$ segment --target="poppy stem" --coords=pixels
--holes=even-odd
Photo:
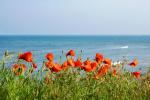
[[[60,55],[58,63],[61,64],[62,58]]]
[[[2,60],[2,70],[4,73],[5,69],[5,60]]]
[[[45,62],[43,60],[43,63],[40,71],[41,73],[41,77],[43,77],[43,74]]]

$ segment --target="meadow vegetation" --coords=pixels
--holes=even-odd
[[[87,60],[83,61],[81,56],[75,60],[74,58],[75,54],[75,50],[71,50],[65,54],[67,60],[60,64],[55,62],[53,53],[46,54],[45,59],[42,66],[38,66],[35,62],[31,52],[27,52],[19,54],[16,59],[12,59],[14,63],[10,64],[6,64],[8,63],[7,59],[9,59],[9,52],[6,52],[1,60],[0,65],[0,100],[39,100],[37,99],[48,100],[55,99],[61,100],[65,99],[70,100],[76,100],[87,99],[94,100],[92,99],[105,100],[150,100],[150,71],[143,75],[141,75],[141,70],[132,72],[125,70],[126,65],[135,68],[139,63],[137,59],[133,59],[133,61],[123,60],[115,63],[110,59],[105,57],[100,53],[96,53],[94,60],[87,58]]]

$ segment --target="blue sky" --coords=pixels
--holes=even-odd
[[[5,34],[5,35],[12,34],[24,34],[28,35],[31,34],[35,35],[39,34],[54,35],[71,35],[75,34],[77,35],[79,34],[86,35],[139,35],[145,34],[146,35],[150,35],[150,0],[0,0],[0,35]]]

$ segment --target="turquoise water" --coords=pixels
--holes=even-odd
[[[33,51],[34,57],[36,62],[40,64],[41,64],[44,59],[45,54],[49,52],[53,52],[55,55],[55,61],[57,62],[59,58],[59,57],[62,53],[62,49],[65,53],[66,52],[70,49],[74,49],[76,51],[77,57],[82,49],[83,51],[83,59],[86,59],[87,57],[94,58],[96,52],[98,52],[103,53],[105,57],[108,57],[116,61],[120,59],[124,56],[125,56],[129,59],[138,58],[140,63],[137,69],[144,66],[149,66],[150,64],[150,36],[0,36],[0,55],[2,58],[2,55],[5,50],[10,50],[8,51],[16,53],[18,52]]]

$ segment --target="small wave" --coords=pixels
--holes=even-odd
[[[128,46],[119,46],[110,48],[111,49],[128,49],[130,47]]]
[[[126,49],[130,47],[127,46],[126,46],[119,47],[122,49]]]

